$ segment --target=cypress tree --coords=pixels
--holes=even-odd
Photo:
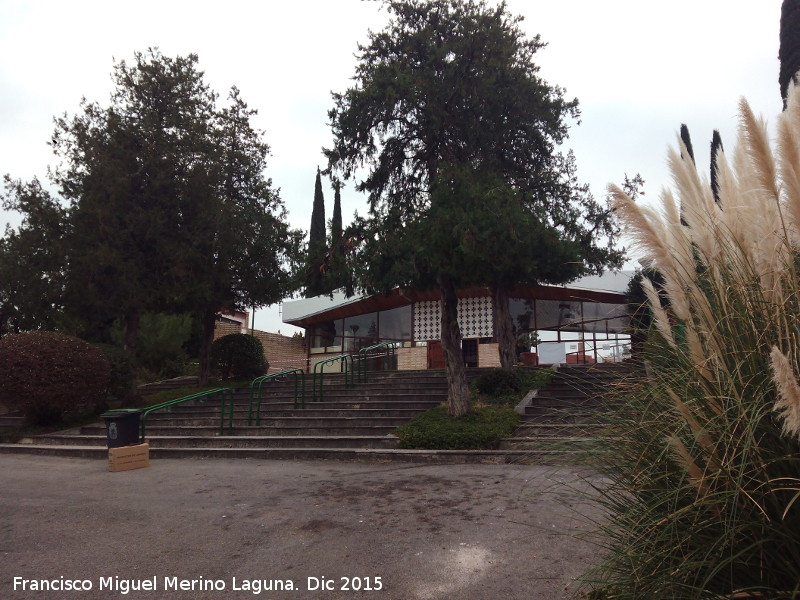
[[[305,297],[312,297],[320,295],[326,292],[324,278],[324,264],[327,244],[326,238],[325,208],[321,180],[321,174],[318,167],[315,182],[314,196],[309,237],[307,260],[307,271]]]
[[[340,188],[341,190],[341,182],[335,180],[333,185],[335,192],[333,214],[331,225],[331,245],[334,246],[339,242],[342,236],[343,230],[342,222],[341,201]]]
[[[800,68],[800,0],[783,0],[781,9],[779,55],[780,66],[779,73],[779,81],[781,94],[785,110],[789,83],[794,79],[797,72]]]

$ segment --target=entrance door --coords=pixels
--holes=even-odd
[[[464,361],[466,367],[478,367],[478,339],[464,339],[462,342],[462,352]]]
[[[428,353],[428,369],[443,369],[445,366],[444,354],[441,341],[439,340],[432,340],[427,343]]]

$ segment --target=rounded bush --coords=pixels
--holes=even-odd
[[[493,369],[482,374],[475,379],[473,383],[474,387],[480,394],[494,397],[522,391],[523,387],[523,383],[516,371],[508,371],[501,369]]]
[[[231,334],[219,338],[213,342],[211,350],[212,367],[223,379],[236,378],[250,378],[257,377],[266,373],[268,368],[268,364],[264,356],[263,346],[260,340],[247,334]]]
[[[0,402],[13,410],[21,410],[29,424],[47,425],[60,422],[67,416],[95,411],[104,407],[110,378],[110,364],[103,352],[90,344],[77,338],[53,332],[38,331],[11,335],[0,339]]]

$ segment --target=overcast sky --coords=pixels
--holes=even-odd
[[[165,0],[132,2],[0,0],[0,173],[27,180],[37,176],[43,180],[54,158],[48,145],[54,115],[77,113],[81,97],[107,105],[113,60],[131,59],[134,52],[157,46],[167,56],[197,53],[208,84],[223,96],[235,84],[248,104],[260,112],[255,124],[262,129],[273,153],[267,170],[287,206],[293,226],[309,229],[316,166],[325,164],[320,149],[331,141],[326,112],[332,106],[330,91],[345,91],[354,70],[356,43],[366,41],[368,29],[381,30],[388,18],[378,2],[359,0],[231,1],[219,2]],[[746,97],[755,111],[772,123],[782,108],[777,80],[780,0],[672,0],[666,3],[643,0],[507,0],[511,13],[525,15],[523,27],[531,36],[538,33],[549,46],[537,54],[540,73],[548,83],[566,88],[567,98],[578,97],[582,113],[581,124],[573,124],[566,146],[575,150],[580,178],[589,183],[596,197],[604,198],[606,185],[638,172],[645,180],[646,199],[654,200],[669,181],[665,166],[666,149],[675,142],[681,122],[689,126],[699,168],[707,171],[712,130],[719,129],[726,148],[734,147],[738,99]],[[367,205],[349,186],[342,191],[345,223],[356,210],[364,214]],[[286,332],[274,308],[258,311],[256,328]],[[19,223],[17,215],[0,212],[0,226]],[[325,189],[327,219],[332,215],[333,191]]]

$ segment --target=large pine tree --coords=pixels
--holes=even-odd
[[[567,119],[578,114],[576,100],[566,100],[561,89],[542,81],[532,57],[543,45],[537,36],[528,40],[519,27],[520,18],[509,15],[504,4],[493,6],[475,0],[384,0],[392,18],[385,31],[370,34],[369,45],[360,46],[354,87],[334,96],[335,107],[329,112],[335,142],[326,152],[332,169],[349,179],[364,165],[369,171],[356,189],[369,193],[370,213],[364,224],[363,246],[358,259],[361,288],[371,291],[409,285],[439,290],[441,306],[441,339],[446,361],[449,413],[455,417],[469,411],[469,397],[457,318],[457,287],[469,284],[490,285],[504,289],[516,284],[570,279],[592,264],[598,266],[613,255],[596,247],[594,235],[601,231],[614,234],[606,212],[585,196],[576,202],[576,190],[566,165],[570,161],[553,150],[567,135]]]

